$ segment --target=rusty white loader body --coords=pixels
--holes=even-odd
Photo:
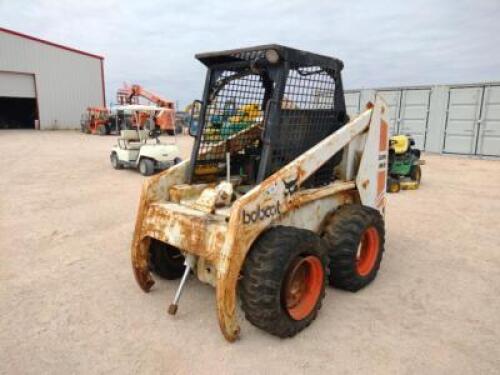
[[[140,199],[131,251],[134,276],[143,291],[148,292],[154,283],[151,273],[152,251],[153,242],[167,246],[182,258],[199,280],[215,287],[217,312],[221,331],[227,340],[232,341],[238,337],[239,327],[236,317],[238,283],[245,283],[243,307],[251,322],[279,336],[292,336],[310,323],[319,308],[322,296],[311,283],[301,287],[306,292],[295,292],[294,286],[300,278],[293,272],[310,272],[309,280],[320,271],[320,283],[324,291],[322,271],[317,269],[318,262],[312,257],[314,249],[299,256],[300,262],[293,261],[294,269],[283,269],[277,297],[281,304],[275,308],[277,321],[268,323],[283,329],[274,328],[266,329],[266,322],[258,323],[260,306],[253,307],[252,285],[248,284],[266,265],[256,269],[250,268],[260,257],[254,254],[251,260],[246,259],[260,250],[274,228],[288,236],[285,228],[291,228],[312,237],[306,245],[328,232],[325,227],[336,220],[335,214],[342,206],[362,206],[369,210],[384,213],[387,172],[388,129],[385,115],[388,109],[382,99],[377,98],[375,104],[279,168],[270,172],[254,184],[245,183],[247,172],[234,173],[231,158],[239,161],[249,143],[262,141],[271,111],[270,109],[254,122],[222,139],[215,140],[202,150],[195,143],[194,158],[209,161],[208,154],[222,148],[227,159],[225,164],[218,164],[220,174],[207,178],[207,168],[197,168],[194,160],[187,160],[145,181]],[[331,180],[318,186],[308,184],[312,177],[338,154],[341,160],[333,167]],[[201,117],[208,120],[198,126],[199,143],[211,132],[207,113],[210,109],[210,101],[205,98],[206,109]],[[287,54],[278,48],[279,57],[286,61]],[[383,236],[376,241],[377,246],[383,246]],[[173,278],[179,278],[183,272],[178,272]],[[268,58],[274,64],[274,55]],[[312,303],[307,301],[317,295]],[[188,273],[184,272],[183,282]]]

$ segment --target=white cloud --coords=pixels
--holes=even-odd
[[[341,58],[345,62],[344,81],[347,88],[493,80],[500,80],[500,51],[497,47],[500,37],[500,2],[496,0],[425,0],[408,2],[383,0],[334,1],[306,0],[271,1],[257,0],[244,2],[234,1],[126,1],[108,0],[77,2],[48,0],[27,1],[0,0],[0,22],[2,26],[105,56],[107,98],[113,98],[117,87],[124,81],[139,83],[168,97],[178,100],[183,105],[201,95],[204,78],[204,67],[194,59],[194,53],[275,42]]]

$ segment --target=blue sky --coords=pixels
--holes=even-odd
[[[105,70],[108,100],[113,99],[117,88],[124,81],[141,84],[179,102],[183,106],[193,99],[200,97],[204,80],[204,67],[193,57],[195,53],[260,44],[277,43],[338,57],[345,62],[344,79],[346,88],[469,82],[500,80],[500,0],[428,0],[400,1],[378,0],[325,1],[303,0],[204,1],[174,0],[129,1],[107,0],[94,1],[34,0],[0,0],[0,26],[12,29],[105,56]]]

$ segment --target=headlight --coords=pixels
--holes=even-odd
[[[272,64],[276,64],[279,61],[280,57],[277,51],[273,49],[266,50],[265,57],[268,62]]]

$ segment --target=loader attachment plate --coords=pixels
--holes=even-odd
[[[147,236],[155,238],[178,248],[182,250],[213,261],[216,257],[215,249],[221,246],[224,239],[224,235],[227,228],[226,218],[222,216],[211,214],[178,204],[169,202],[152,203],[144,220],[143,233]]]

